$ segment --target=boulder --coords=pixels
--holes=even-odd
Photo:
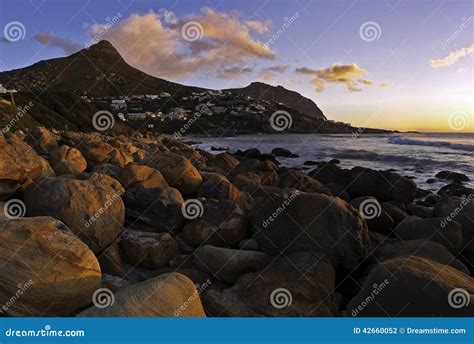
[[[178,273],[168,273],[147,280],[119,290],[114,296],[113,302],[110,306],[103,308],[99,308],[94,306],[84,311],[77,316],[81,317],[206,317],[200,299],[199,294],[194,284],[190,279],[183,275]]]
[[[122,233],[120,240],[120,245],[129,263],[133,265],[139,264],[146,267],[159,269],[169,264],[167,263],[175,256],[179,254],[179,246],[176,240],[168,233],[150,233],[127,230]]]
[[[349,202],[354,208],[358,210],[362,217],[366,220],[367,224],[369,230],[384,234],[390,234],[394,226],[394,221],[390,215],[384,210],[380,204],[374,197],[368,196],[364,196],[353,199]]]
[[[398,225],[399,223],[405,219],[408,215],[406,212],[395,205],[389,202],[382,202],[381,205],[382,209],[392,218],[394,222],[394,226]]]
[[[58,144],[56,139],[54,135],[47,129],[43,127],[33,127],[28,134],[24,140],[39,154],[43,156],[48,156],[50,152],[58,148]]]
[[[369,241],[367,227],[358,211],[340,198],[318,194],[291,193],[286,195],[274,196],[261,204],[250,214],[250,221],[254,237],[258,242],[261,250],[272,255],[286,254],[292,252],[322,250],[326,252],[335,266],[350,269],[354,269],[366,255],[366,245]]]
[[[125,193],[125,190],[121,183],[116,179],[115,178],[105,174],[94,172],[92,173],[83,173],[77,176],[78,179],[83,180],[87,180],[92,182],[97,185],[101,185],[112,188],[118,195],[121,195]]]
[[[147,159],[142,163],[160,171],[165,178],[169,185],[178,189],[182,194],[189,195],[195,193],[202,184],[202,176],[189,160],[179,154],[171,153],[161,153]]]
[[[102,273],[114,276],[123,277],[125,276],[123,266],[122,253],[118,244],[118,242],[114,242],[101,253],[98,258]]]
[[[293,188],[299,190],[303,192],[314,193],[319,193],[327,195],[331,195],[331,191],[328,189],[318,181],[311,177],[299,171],[287,170],[288,171],[279,175],[274,185],[281,188]]]
[[[468,317],[474,314],[473,296],[474,292],[474,279],[467,275],[447,265],[443,265],[424,258],[411,256],[405,256],[388,260],[377,265],[369,275],[361,291],[349,303],[347,307],[347,315],[369,317]]]
[[[113,275],[103,274],[101,280],[101,282],[102,288],[106,288],[115,293],[119,290],[132,285],[132,282],[123,279],[119,277]]]
[[[469,275],[469,271],[466,266],[453,256],[444,245],[436,242],[423,239],[419,239],[417,240],[398,241],[388,242],[386,241],[382,244],[377,246],[371,254],[375,262],[379,263],[390,259],[402,256],[410,256],[410,255],[424,258],[445,265],[449,265],[458,270]],[[366,270],[371,270],[375,265],[375,263],[372,267]]]
[[[462,225],[463,245],[470,253],[474,255],[474,192],[463,198],[459,197],[450,197],[437,204],[434,208],[433,212],[434,216],[441,217],[443,218],[442,226],[446,227],[452,220]]]
[[[125,209],[120,194],[109,186],[95,183],[88,180],[78,180],[63,178],[45,178],[29,186],[25,192],[25,202],[28,215],[33,216],[49,215],[61,220],[84,242],[89,246],[94,253],[99,253],[115,241],[122,230],[124,221]]]
[[[9,133],[0,134],[0,199],[6,199],[24,184],[31,180],[37,179],[49,176],[54,176],[54,172],[48,162],[40,156],[17,135]]]
[[[350,180],[350,171],[341,168],[333,163],[320,163],[317,168],[308,173],[310,176],[319,181],[325,185],[327,185],[331,183],[340,184],[344,186],[347,186]]]
[[[183,217],[181,208],[184,202],[183,197],[177,189],[170,187],[162,187],[160,188],[145,189],[141,191],[129,190],[122,196],[126,206],[126,215],[132,224],[138,224],[142,223],[152,227],[155,232],[180,232],[183,225]]]
[[[204,181],[200,187],[197,192],[197,197],[202,198],[214,199],[219,200],[228,200],[233,202],[240,206],[243,209],[250,209],[253,205],[253,200],[251,196],[246,192],[241,191],[230,182],[225,176],[215,173],[204,173]]]
[[[133,189],[138,191],[142,191],[146,189],[168,187],[168,183],[159,170],[147,166],[131,164],[120,170],[119,176],[124,186],[128,189]]]
[[[8,306],[7,314],[15,316],[72,316],[91,303],[93,294],[100,286],[101,273],[99,265],[92,251],[71,232],[63,222],[50,217],[32,217],[12,220],[0,219],[0,286],[0,304]],[[11,297],[18,294],[21,289],[21,295],[15,302],[11,302]]]
[[[335,285],[335,271],[331,264],[320,256],[312,252],[296,252],[280,258],[267,267],[260,271],[246,274],[241,277],[235,285],[228,289],[223,290],[211,289],[203,295],[203,302],[207,312],[212,316],[247,317],[298,317],[335,316],[337,312],[337,306],[333,292]]]
[[[441,171],[434,176],[440,179],[449,180],[457,183],[466,182],[470,180],[466,175],[461,173],[448,171]]]
[[[240,241],[248,236],[248,221],[242,210],[233,202],[226,200],[219,201],[212,199],[208,200],[202,199],[200,200],[203,207],[203,211],[201,217],[188,222],[183,229],[183,237],[187,242],[196,247],[206,243],[212,245],[226,247],[228,246],[237,247]]]
[[[235,283],[240,276],[246,273],[259,270],[265,267],[270,261],[270,257],[265,253],[256,251],[240,250],[217,247],[209,245],[205,245],[196,249],[193,255],[194,257],[194,263],[199,269],[214,275],[218,279],[226,283]]]
[[[277,157],[281,157],[296,158],[298,157],[298,155],[291,152],[287,149],[279,147],[275,148],[274,148],[271,153],[272,154]]]
[[[121,167],[125,166],[134,161],[133,160],[132,156],[127,152],[114,147],[107,143],[94,138],[89,138],[81,141],[75,148],[79,149],[90,166],[94,166],[98,164],[107,163]]]
[[[441,243],[452,252],[456,253],[461,249],[463,238],[461,225],[454,221],[450,222],[446,225],[442,226],[443,218],[433,218],[425,219],[414,216],[410,216],[405,219],[394,229],[394,233],[400,238],[404,240],[408,240],[421,239],[430,240]]]
[[[235,168],[239,163],[239,162],[236,158],[231,155],[227,153],[220,153],[222,154],[214,155],[212,159],[207,162],[207,166],[209,167],[216,168],[220,170],[225,174],[227,174],[231,172],[233,168]]]
[[[384,171],[380,171],[359,167],[353,167],[350,172],[350,182],[348,186],[348,191],[352,197],[367,196],[375,196],[380,202],[393,200],[408,204],[415,198],[417,188],[415,183],[410,179],[393,172]]]
[[[429,218],[433,217],[433,207],[429,207],[411,203],[407,206],[407,210],[411,216],[412,215],[417,216],[423,218]]]
[[[76,175],[80,173],[84,172],[87,167],[87,163],[80,151],[74,148],[64,145],[63,145],[51,151],[49,160],[52,167],[57,176],[62,175],[71,174]]]
[[[239,249],[244,250],[257,251],[259,250],[259,246],[257,241],[254,239],[246,239],[239,242]]]

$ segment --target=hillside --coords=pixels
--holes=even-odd
[[[226,91],[229,91],[251,97],[255,99],[259,99],[281,103],[297,110],[303,114],[316,118],[326,118],[320,108],[311,100],[294,91],[289,90],[281,86],[274,86],[259,82],[254,82],[246,87],[242,88],[229,89]]]
[[[83,49],[78,52],[66,57],[44,60],[24,68],[0,73],[0,83],[9,88],[13,88],[19,91],[25,91],[40,92],[46,89],[50,91],[67,91],[82,95],[85,94],[97,96],[110,96],[140,94],[155,94],[162,91],[172,93],[187,94],[201,89],[178,84],[148,75],[128,65],[109,41],[101,41],[87,49]]]

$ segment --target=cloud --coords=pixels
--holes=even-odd
[[[393,84],[385,82],[378,85],[380,86],[377,87],[382,88],[387,88],[391,86]]]
[[[360,68],[355,62],[351,64],[345,65],[335,64],[327,68],[317,69],[313,69],[306,67],[298,68],[294,71],[301,74],[314,76],[310,81],[310,82],[315,88],[318,93],[324,91],[327,84],[344,84],[349,92],[359,92],[362,90],[361,85],[373,85],[374,81],[361,77],[368,73],[365,69]]]
[[[257,20],[247,21],[241,19],[239,14],[219,12],[209,8],[203,8],[200,13],[178,17],[175,13],[167,10],[151,11],[143,14],[133,13],[127,18],[112,25],[108,23],[91,25],[88,29],[91,38],[99,37],[110,41],[129,64],[151,75],[159,77],[182,79],[197,73],[212,74],[229,79],[233,66],[250,62],[255,59],[261,59],[270,60],[275,58],[275,52],[251,35],[255,33],[266,33],[271,23]],[[81,47],[66,39],[42,33],[37,35],[37,40],[44,44],[51,44],[62,48],[68,53]],[[188,23],[193,23],[198,35],[196,40],[190,39],[183,33]]]
[[[71,54],[76,52],[83,48],[83,45],[74,42],[69,39],[60,37],[55,35],[51,33],[46,33],[38,32],[33,38],[40,43],[47,45],[51,45],[63,49],[67,54]]]
[[[456,51],[451,52],[449,55],[441,59],[433,59],[428,61],[429,64],[434,68],[448,66],[453,64],[459,60],[459,59],[468,55],[474,53],[474,44],[469,47],[463,48]]]
[[[233,14],[218,12],[208,8],[203,8],[201,13],[178,17],[174,13],[167,11],[155,12],[151,11],[145,14],[133,14],[125,20],[109,28],[103,38],[111,41],[117,48],[127,62],[153,76],[182,79],[198,72],[210,73],[225,79],[233,78],[238,67],[233,66],[256,59],[273,59],[276,53],[251,36],[252,31],[263,31],[268,24],[259,21],[245,22],[241,20]],[[196,40],[190,39],[184,34],[187,23],[192,23],[198,35]],[[95,25],[91,33],[93,37],[95,31],[99,31],[103,26]]]
[[[243,67],[233,66],[235,67],[226,68],[218,71],[217,73],[217,77],[223,79],[232,80],[230,79],[235,79],[243,75],[253,73],[252,69],[247,67],[241,68]]]
[[[286,72],[289,66],[287,65],[275,65],[270,67],[264,68],[264,72],[277,73],[282,73]]]

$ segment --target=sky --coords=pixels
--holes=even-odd
[[[3,32],[0,42],[0,71],[24,67],[41,60],[69,55],[102,39],[110,40],[127,62],[151,75],[186,84],[216,89],[243,87],[254,81],[260,81],[294,90],[313,100],[329,119],[351,123],[356,126],[404,130],[459,132],[474,132],[474,72],[474,2],[469,0],[247,0],[162,1],[158,0],[67,0],[0,0],[0,28]]]

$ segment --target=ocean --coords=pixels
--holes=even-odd
[[[328,161],[332,159],[339,159],[341,168],[349,168],[359,166],[382,170],[390,169],[405,176],[412,177],[419,187],[428,190],[435,191],[450,182],[438,179],[433,183],[427,183],[428,179],[434,178],[437,173],[443,170],[463,173],[471,179],[464,185],[474,187],[474,133],[451,134],[445,133],[397,133],[395,134],[372,134],[368,135],[340,134],[286,134],[272,135],[264,134],[229,137],[186,137],[198,142],[197,147],[215,154],[221,153],[213,150],[211,146],[220,147],[228,147],[231,152],[241,149],[257,148],[263,153],[270,153],[274,147],[283,147],[298,155],[298,158],[277,158],[284,166],[311,169],[316,166],[304,166],[303,163],[308,160],[317,161]]]

